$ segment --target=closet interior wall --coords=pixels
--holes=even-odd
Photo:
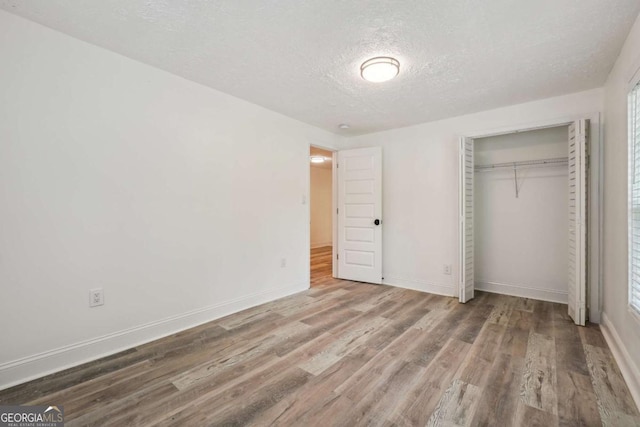
[[[474,219],[475,289],[565,303],[567,302],[568,240],[568,170],[567,163],[557,160],[567,158],[568,142],[568,126],[557,127],[475,139],[474,144],[475,165],[474,182]],[[526,163],[553,158],[555,163],[523,167],[520,162]],[[504,163],[516,163],[515,167],[504,167]],[[503,165],[494,169],[486,169],[490,165]]]

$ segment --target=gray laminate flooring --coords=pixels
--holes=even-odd
[[[477,298],[464,306],[454,299],[404,289],[344,281],[316,273],[312,289],[214,321],[166,338],[1,392],[0,404],[64,404],[67,425],[125,426],[134,425],[199,426],[204,425],[395,426],[454,425],[520,426],[535,425],[553,426],[640,425],[640,415],[597,325],[578,327],[570,322],[565,305],[479,292]]]

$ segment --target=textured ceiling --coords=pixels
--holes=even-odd
[[[0,0],[1,8],[70,35],[336,133],[353,135],[394,128],[602,86],[640,9],[640,0],[398,0],[394,1],[298,0],[107,0],[85,1],[55,0]],[[368,58],[380,55],[395,56],[401,63],[401,72],[397,79],[381,84],[368,83],[359,77],[359,64]],[[352,125],[348,131],[337,128],[340,122]]]

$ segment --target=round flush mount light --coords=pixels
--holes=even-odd
[[[400,66],[399,61],[391,57],[376,57],[368,60],[363,63],[360,68],[362,78],[370,82],[375,82],[375,83],[387,81],[392,79],[398,75]]]
[[[339,128],[345,130],[350,128],[351,127],[347,124],[343,123],[338,125]]]
[[[312,156],[310,157],[311,163],[324,163],[325,159],[323,156]]]

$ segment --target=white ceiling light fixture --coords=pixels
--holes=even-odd
[[[312,156],[310,157],[311,163],[324,163],[325,159],[323,156]]]
[[[350,128],[350,125],[346,124],[347,123],[343,123],[338,126],[341,129],[345,130]]]
[[[368,60],[363,63],[360,68],[362,78],[370,82],[378,83],[390,80],[396,77],[399,73],[400,64],[399,61],[391,57],[376,57]]]

